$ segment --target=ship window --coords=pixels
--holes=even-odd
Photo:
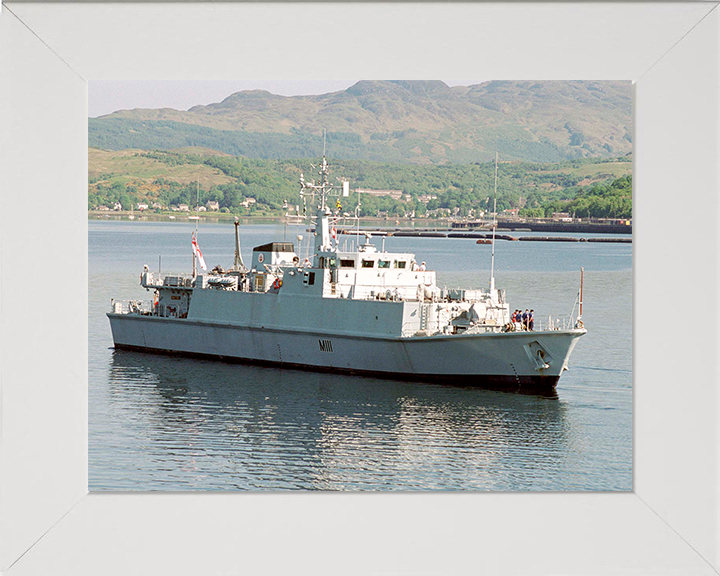
[[[314,285],[315,279],[315,272],[309,272],[308,283],[308,285]]]
[[[373,268],[374,266],[374,260],[362,260],[362,268]]]
[[[328,259],[328,267],[330,268],[334,268],[337,266],[337,262],[336,258],[332,257],[331,257],[329,258]]]
[[[378,261],[378,267],[381,268],[389,268],[390,266],[390,261],[385,261],[382,260]]]
[[[325,266],[325,259],[324,257],[320,257],[319,260],[319,266],[320,268],[324,268]]]
[[[343,268],[354,268],[355,266],[355,261],[351,259],[341,259],[340,262],[340,266]]]
[[[406,268],[406,261],[395,261],[395,268],[403,269]]]

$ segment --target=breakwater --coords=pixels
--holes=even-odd
[[[514,220],[500,219],[497,223],[497,229],[501,229],[513,231],[524,231],[560,233],[616,234],[632,234],[632,224],[630,220],[594,221],[568,221],[570,222],[527,219]],[[471,221],[467,222],[453,222],[451,225],[453,229],[464,229],[470,231],[480,229],[490,229],[491,223],[486,221]]]
[[[361,235],[368,233],[374,236],[428,238],[458,238],[477,239],[477,244],[491,244],[493,233],[465,232],[446,232],[435,230],[395,230],[365,229],[359,231]],[[602,243],[632,243],[632,237],[594,237],[590,238],[562,236],[521,236],[517,237],[501,233],[495,233],[495,240],[537,242],[579,242]],[[338,229],[339,234],[357,235],[358,229]]]
[[[570,223],[560,222],[539,222],[527,221],[523,222],[503,221],[498,221],[497,228],[508,230],[529,230],[535,232],[551,232],[609,234],[632,234],[632,224],[615,224],[588,222],[574,222]]]

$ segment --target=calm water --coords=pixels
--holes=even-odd
[[[537,318],[570,313],[578,290],[580,266],[585,267],[585,324],[590,332],[579,341],[554,398],[235,365],[114,351],[107,317],[110,299],[152,298],[138,283],[143,264],[157,269],[160,254],[164,272],[191,270],[190,223],[89,221],[89,481],[91,490],[632,490],[632,299],[631,244],[497,242],[496,251],[496,284],[506,289],[511,308],[535,308]],[[414,252],[438,273],[439,285],[483,287],[488,281],[491,248],[467,239],[387,238],[386,250]],[[199,241],[209,267],[233,263],[233,225],[209,224],[201,227]],[[240,228],[243,257],[249,263],[252,247],[269,241],[309,234],[296,226],[260,225]]]

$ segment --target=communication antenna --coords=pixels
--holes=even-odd
[[[581,267],[581,281],[580,285],[579,306],[579,313],[578,320],[582,320],[583,308],[583,287],[584,273],[584,269],[585,268]]]
[[[356,189],[357,199],[356,215],[355,214],[357,221],[356,244],[359,248],[360,222],[360,209],[361,207],[360,190]]]
[[[498,164],[498,154],[496,150],[495,163],[494,195],[493,214],[492,245],[491,254],[491,264],[490,287],[491,294],[494,292],[495,288],[494,267],[495,253],[495,235],[497,214],[496,210],[497,194]]]
[[[329,181],[329,166],[326,159],[326,141],[324,136],[323,148],[324,148],[322,160],[317,173],[320,178],[317,185],[314,180],[308,181],[305,180],[303,173],[300,174],[300,195],[303,200],[304,207],[302,212],[306,213],[306,207],[305,203],[307,197],[315,198],[317,196],[320,202],[318,209],[321,211],[325,211],[327,207],[327,198],[336,196],[340,193],[333,190],[333,185]],[[310,164],[315,169],[317,169],[316,165]],[[323,131],[325,136],[326,130]]]
[[[196,204],[195,227],[195,231],[193,235],[194,241],[197,241],[198,232],[199,214],[199,175],[196,179]],[[197,274],[196,263],[196,255],[193,247],[192,255],[193,261],[193,278],[195,278]]]

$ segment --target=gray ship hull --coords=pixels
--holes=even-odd
[[[374,337],[285,329],[256,327],[223,322],[108,313],[116,348],[221,360],[233,362],[281,366],[309,370],[376,376],[393,379],[435,382],[494,389],[505,389],[544,392],[553,390],[578,339],[584,334],[583,330],[445,335],[414,337]],[[539,349],[542,353],[543,363],[536,360]]]

